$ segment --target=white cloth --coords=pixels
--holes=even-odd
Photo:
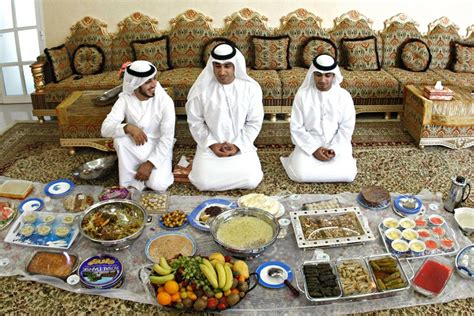
[[[121,95],[124,94],[133,95],[135,90],[143,84],[150,79],[155,77],[157,71],[155,66],[149,62],[144,60],[137,60],[132,63],[125,69],[122,87],[122,91]],[[149,72],[149,74],[142,77],[136,76],[130,74],[130,70],[139,73],[145,73]],[[160,90],[161,86],[157,83],[157,89]]]
[[[316,69],[313,64],[308,71],[306,83],[300,87],[294,99],[290,126],[292,139],[295,149],[289,157],[280,157],[281,161],[290,179],[297,182],[352,182],[357,174],[356,160],[352,157],[352,149],[351,140],[355,125],[355,110],[352,98],[348,92],[333,81],[331,89],[327,91],[319,91],[316,87],[312,76]],[[320,146],[335,150],[335,157],[329,161],[320,161],[313,157],[313,154]],[[339,72],[338,66],[332,72]]]
[[[102,137],[113,137],[119,161],[119,171],[120,185],[125,187],[132,186],[142,191],[146,186],[156,191],[165,191],[173,182],[171,163],[174,140],[175,114],[173,101],[158,83],[155,92],[155,96],[145,101],[141,101],[133,94],[122,93],[103,122],[101,131]],[[128,122],[142,129],[147,136],[148,140],[144,145],[138,146],[129,135],[125,134],[124,127]],[[146,183],[134,179],[138,166],[149,160],[155,167],[152,171],[150,178]]]
[[[192,170],[189,175],[190,182],[202,191],[220,191],[240,188],[245,189],[255,188],[263,178],[260,162],[253,143],[260,132],[264,116],[262,100],[262,92],[260,86],[252,79],[246,75],[245,62],[239,50],[232,59],[224,61],[219,59],[219,63],[230,62],[234,63],[236,79],[230,84],[220,84],[214,76],[212,64],[214,60],[211,55],[205,68],[191,89],[186,104],[187,119],[192,136],[197,143],[197,148],[193,163]],[[241,150],[233,157],[217,157],[209,146],[216,143],[222,143],[226,141],[235,145]]]

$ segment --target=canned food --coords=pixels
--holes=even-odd
[[[123,282],[123,266],[120,260],[113,256],[105,254],[100,254],[89,258],[82,262],[78,272],[82,285],[88,288],[106,289],[117,288],[121,286]]]

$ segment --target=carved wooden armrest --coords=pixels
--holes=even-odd
[[[30,65],[31,70],[34,81],[35,91],[37,93],[42,93],[44,92],[44,88],[46,84],[46,71],[47,61],[39,57],[37,61]]]

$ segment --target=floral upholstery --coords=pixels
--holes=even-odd
[[[349,71],[341,68],[341,72],[343,76],[343,81],[341,86],[349,91],[351,95],[354,99],[370,98],[376,98],[380,99],[387,98],[389,99],[394,98],[399,98],[402,96],[398,81],[386,71],[382,69],[379,71]]]
[[[297,66],[303,68],[305,64],[302,58],[303,56],[303,50],[308,42],[309,39],[313,37],[319,37],[329,39],[329,35],[321,26],[322,19],[304,9],[299,9],[290,13],[281,19],[282,26],[275,30],[275,35],[288,35],[290,38],[289,61],[291,67]]]
[[[175,106],[180,107],[184,107],[186,102],[188,93],[190,89],[196,80],[199,75],[202,71],[202,68],[198,67],[189,67],[185,68],[177,68],[165,71],[158,75],[158,80],[163,87],[173,87],[173,99],[175,102]]]
[[[282,97],[283,101],[282,105],[287,106],[291,105],[291,102],[295,95],[298,89],[302,84],[307,73],[308,69],[300,67],[293,67],[292,69],[286,70],[282,70],[278,72],[282,85]]]
[[[461,73],[453,72],[452,70],[444,69],[436,69],[433,71],[442,77],[437,80],[442,80],[443,84],[450,85],[456,85],[462,87],[464,87],[470,89],[474,89],[474,75],[471,73]]]
[[[451,24],[446,26],[439,24],[429,31],[426,37],[426,42],[430,49],[432,57],[430,69],[445,69],[448,67],[450,60],[453,42],[460,39],[457,30],[457,26]]]
[[[189,67],[202,67],[202,57],[201,57],[204,46],[204,44],[216,36],[216,32],[211,25],[212,19],[194,10],[188,10],[171,21],[171,29],[169,33],[170,42],[169,47],[170,50],[169,55],[172,67],[176,68]]]
[[[131,42],[139,40],[144,40],[161,37],[163,34],[158,29],[158,21],[155,19],[137,12],[135,12],[121,21],[118,25],[119,29],[117,34],[114,36],[112,46],[113,53],[112,70],[119,70],[123,63],[134,60],[132,49],[130,45]]]
[[[430,64],[431,60],[431,55],[430,50],[426,43],[419,39],[411,39],[402,46],[401,53],[401,60],[403,65],[405,69],[418,72],[427,70]]]
[[[349,39],[343,38],[341,41],[342,51],[344,55],[344,64],[348,70],[380,70],[380,65],[377,50],[377,39],[373,36],[369,36],[371,37],[356,39]]]
[[[134,60],[146,60],[152,63],[157,69],[157,70],[162,71],[170,69],[170,61],[168,57],[168,36],[163,36],[155,39],[136,41],[131,42],[132,49],[134,57]]]
[[[381,35],[383,43],[383,64],[382,62],[383,67],[392,67],[401,66],[398,62],[398,52],[403,43],[410,39],[421,38],[421,34],[417,29],[415,24],[410,22],[406,23],[395,22],[392,23],[381,32]]]
[[[265,37],[253,36],[252,41],[254,48],[254,62],[253,69],[260,70],[281,70],[289,68],[289,45],[290,39],[288,36],[274,37]]]
[[[455,43],[454,57],[453,70],[460,73],[474,73],[474,44],[469,44]]]
[[[71,76],[64,80],[58,83],[51,83],[45,86],[45,96],[46,102],[56,104],[62,101],[73,91],[86,90],[101,90],[110,89],[121,84],[122,80],[118,76],[116,70],[93,75],[88,75],[80,79],[74,79],[75,76]]]
[[[409,84],[420,85],[434,85],[439,78],[439,75],[432,70],[428,70],[425,72],[414,72],[398,68],[393,67],[389,67],[384,69],[397,80],[400,84],[401,88],[403,92],[403,87]]]
[[[303,50],[303,62],[305,67],[310,67],[315,57],[322,54],[327,54],[332,56],[337,59],[337,48],[335,44],[329,39],[318,37],[312,37],[308,39],[308,40]]]
[[[72,75],[73,73],[71,66],[70,57],[67,49],[64,44],[60,46],[49,49],[44,50],[48,60],[52,67],[52,73],[54,82],[59,82],[64,79]]]
[[[276,70],[256,70],[248,69],[247,72],[249,76],[259,83],[262,89],[263,98],[263,102],[264,106],[273,106],[280,105],[280,101],[282,93],[282,88],[280,79]]]
[[[225,18],[225,27],[221,34],[224,37],[229,39],[235,43],[237,48],[241,51],[245,58],[247,66],[252,66],[254,63],[253,47],[251,41],[251,36],[270,36],[271,32],[268,28],[266,23],[268,19],[256,12],[248,8],[244,8],[229,17]]]
[[[73,54],[73,66],[74,72],[78,74],[83,75],[97,74],[102,72],[104,67],[105,57],[103,51],[97,46],[93,45],[83,44],[78,47]]]
[[[202,55],[202,63],[204,67],[207,63],[208,59],[210,56],[212,51],[217,45],[225,43],[228,43],[234,46],[235,46],[235,43],[227,39],[220,37],[216,38],[214,38],[205,44]]]
[[[105,56],[105,62],[104,71],[118,70],[113,67],[112,58],[112,35],[107,32],[107,24],[89,16],[87,16],[75,24],[71,29],[71,36],[66,39],[66,46],[69,52],[74,52],[79,45],[84,44],[95,45],[101,48]]]

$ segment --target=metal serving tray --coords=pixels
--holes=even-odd
[[[305,261],[298,271],[300,275],[303,279],[303,283],[301,285],[298,277],[295,278],[299,290],[305,294],[307,299],[313,302],[322,304],[340,301],[353,301],[369,299],[373,299],[392,296],[397,294],[410,288],[411,284],[410,280],[407,276],[398,258],[391,254],[380,254],[371,256],[352,258],[343,258],[336,261]],[[353,295],[344,295],[342,288],[341,280],[339,272],[337,270],[337,265],[342,261],[355,260],[359,260],[363,261],[364,265],[372,280],[375,284],[375,278],[372,269],[369,264],[370,261],[386,257],[393,258],[397,263],[397,267],[400,272],[400,276],[405,282],[406,286],[400,288],[381,291],[376,285],[374,291],[370,293],[357,294]],[[341,296],[335,297],[314,298],[309,295],[307,288],[306,279],[303,272],[303,266],[313,264],[313,266],[324,262],[330,262],[331,266],[333,266],[336,272],[337,280],[341,290]],[[303,285],[303,288],[300,286]]]
[[[306,210],[290,212],[290,215],[298,247],[302,248],[315,247],[334,247],[352,244],[362,243],[375,240],[375,237],[368,224],[366,218],[364,218],[359,208],[357,207],[345,207],[341,208],[318,210]],[[328,226],[322,227],[316,230],[339,229],[355,232],[350,236],[339,236],[335,238],[329,238],[309,239],[305,237],[302,220],[306,218],[317,219],[326,222],[341,216],[353,216],[356,221],[354,225],[360,229],[358,233],[351,229],[337,226]]]

